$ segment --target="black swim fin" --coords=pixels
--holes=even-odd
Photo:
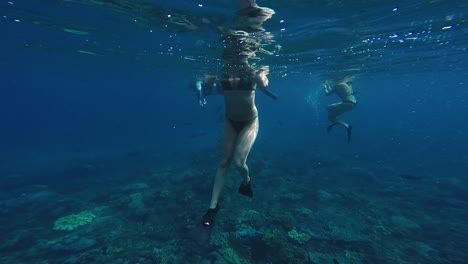
[[[352,126],[350,125],[348,125],[347,130],[347,143],[349,144],[351,142],[352,130]]]
[[[250,181],[246,184],[241,183],[241,185],[239,187],[238,192],[243,195],[250,197],[253,197],[253,191],[251,187],[251,183]]]
[[[214,226],[206,226],[201,223],[199,223],[194,229],[190,231],[189,236],[190,238],[196,242],[201,245],[205,245],[209,243],[210,240],[213,227]]]
[[[198,243],[202,245],[209,243],[211,237],[212,229],[213,231],[215,217],[219,209],[219,204],[213,209],[208,209],[204,216],[202,220],[189,234],[191,238],[192,239]]]

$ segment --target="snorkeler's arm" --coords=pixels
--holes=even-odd
[[[201,107],[205,107],[203,106],[206,105],[206,101],[204,93],[202,87],[202,81],[197,81],[195,86],[196,86],[197,93],[197,97],[199,102],[199,104]]]
[[[333,87],[332,89],[328,81],[325,81],[325,82],[322,86],[324,90],[326,96],[328,96],[334,93]]]
[[[256,75],[256,79],[257,87],[261,91],[268,96],[273,99],[276,100],[278,99],[278,96],[274,93],[267,89],[267,87],[269,83],[269,81],[266,75],[269,73],[261,72],[260,73]]]
[[[201,92],[202,90],[202,81],[196,81],[196,84],[195,84],[197,91]]]
[[[255,76],[255,80],[258,88],[265,89],[269,85],[269,81],[267,75],[269,73],[265,73],[264,71],[262,71],[256,74],[258,75]]]

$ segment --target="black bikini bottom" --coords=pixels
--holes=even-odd
[[[233,127],[236,132],[239,133],[240,133],[240,131],[253,121],[256,117],[253,119],[248,120],[244,121],[235,121],[227,117],[226,118],[230,123]]]

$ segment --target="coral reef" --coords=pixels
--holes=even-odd
[[[0,210],[3,239],[0,243],[0,263],[84,263],[141,264],[162,263],[166,264],[193,263],[237,264],[256,263],[262,264],[303,263],[431,263],[438,264],[461,263],[467,258],[464,248],[466,213],[455,202],[441,207],[432,204],[435,198],[425,193],[437,194],[441,201],[452,199],[464,201],[459,187],[449,183],[443,186],[419,185],[416,191],[399,177],[375,178],[373,188],[364,188],[347,177],[369,177],[364,165],[347,174],[346,169],[329,166],[314,167],[313,172],[318,177],[310,177],[308,169],[281,167],[277,170],[259,169],[255,179],[256,186],[264,186],[253,201],[237,194],[238,179],[232,176],[227,180],[226,189],[209,244],[200,246],[187,235],[199,222],[206,209],[210,187],[202,176],[205,172],[194,170],[189,157],[183,166],[179,161],[161,163],[161,169],[156,169],[153,160],[147,161],[140,156],[131,156],[131,163],[120,160],[100,165],[99,170],[86,171],[86,175],[94,173],[102,178],[75,193],[58,194],[49,187],[41,186],[20,189],[14,194],[1,193]],[[216,167],[210,152],[195,159],[198,167]],[[284,176],[293,173],[298,179],[288,182]],[[136,170],[140,175],[137,182],[127,175],[134,175]],[[102,192],[102,180],[112,188]],[[452,233],[449,239],[445,237],[447,230],[460,230]],[[326,158],[313,157],[324,164],[328,163]],[[92,212],[76,210],[78,208],[93,208]],[[51,219],[57,219],[52,230],[50,227]],[[268,160],[257,164],[275,164]],[[81,213],[65,215],[72,210]],[[124,172],[117,178],[115,171]],[[374,167],[373,171],[388,171]],[[446,215],[451,215],[451,220],[447,222]],[[297,181],[302,181],[301,187],[296,185]],[[449,241],[459,241],[455,245]],[[53,230],[70,231],[65,233]]]
[[[88,238],[84,237],[81,237],[77,235],[69,235],[64,237],[53,241],[48,242],[48,247],[50,251],[54,252],[63,253],[72,252],[76,252],[84,250],[94,246],[97,242],[93,239]]]
[[[88,211],[82,211],[82,212],[75,214],[68,215],[60,218],[55,221],[53,229],[58,230],[63,230],[70,231],[75,229],[80,226],[85,225],[93,221],[96,216],[92,213]]]
[[[288,236],[294,240],[301,244],[303,244],[310,240],[311,237],[312,236],[308,234],[303,232],[299,232],[295,229],[293,229],[288,232]]]

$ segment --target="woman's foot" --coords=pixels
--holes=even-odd
[[[241,184],[238,191],[241,194],[249,197],[253,197],[253,192],[251,187],[251,183],[250,180],[247,184],[241,183]]]

